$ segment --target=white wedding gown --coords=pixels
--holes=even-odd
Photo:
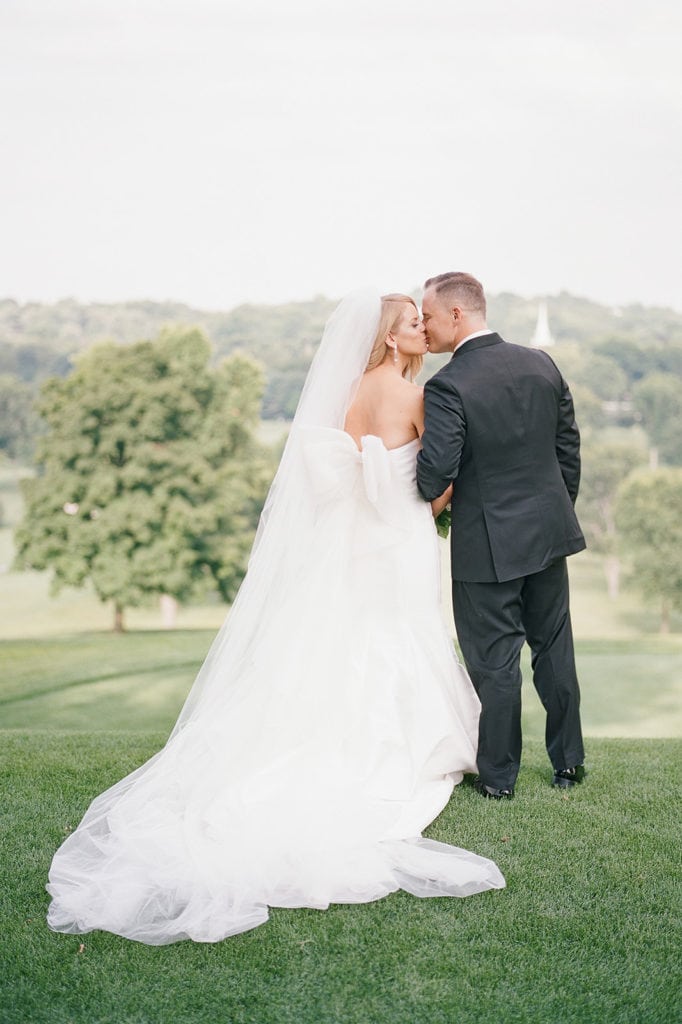
[[[400,888],[419,896],[465,896],[506,884],[495,863],[463,850],[421,838],[421,831],[441,812],[464,772],[474,771],[479,703],[467,675],[457,661],[442,618],[438,543],[429,506],[418,496],[414,477],[418,440],[388,452],[378,437],[364,437],[362,453],[343,430],[322,427],[302,430],[302,450],[316,517],[310,541],[287,569],[286,600],[276,586],[252,637],[238,652],[231,686],[216,680],[157,756],[95,800],[80,825],[56,853],[50,873],[50,928],[68,933],[102,929],[154,945],[185,939],[213,942],[264,923],[270,907],[314,907],[376,900]]]

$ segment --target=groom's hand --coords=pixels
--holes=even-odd
[[[435,519],[447,506],[450,503],[453,491],[453,486],[451,483],[448,488],[437,498],[431,501],[432,513]]]

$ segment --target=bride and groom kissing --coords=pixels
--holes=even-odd
[[[579,439],[569,389],[549,356],[505,341],[487,328],[484,289],[470,274],[449,273],[427,280],[420,314],[410,296],[359,291],[345,298],[331,316],[311,366],[283,455],[261,517],[246,577],[162,751],[93,801],[80,824],[55,854],[50,874],[49,927],[74,934],[101,928],[149,944],[219,940],[266,922],[269,907],[314,907],[371,901],[401,888],[417,896],[464,896],[506,886],[498,866],[486,857],[422,836],[466,773],[476,774],[476,791],[490,799],[512,798],[521,757],[519,656],[524,640],[531,646],[534,683],[547,713],[546,743],[556,786],[570,787],[583,780],[583,751],[569,609],[566,556],[585,547],[573,509],[579,481]],[[458,662],[440,608],[439,546],[433,519],[450,502],[454,618],[466,668]],[[412,382],[427,351],[454,354],[422,390]]]

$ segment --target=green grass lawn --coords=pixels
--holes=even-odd
[[[52,934],[45,925],[47,872],[52,853],[95,795],[158,749],[163,734],[6,732],[0,735],[3,788],[1,845],[0,1020],[5,1024],[204,1024],[586,1024],[673,1024],[681,1019],[679,958],[680,932],[679,838],[677,825],[682,741],[602,740],[590,744],[590,775],[583,786],[566,794],[549,787],[549,767],[540,743],[528,743],[515,802],[485,802],[466,785],[457,788],[447,808],[428,831],[431,836],[495,858],[507,878],[508,889],[463,899],[418,900],[400,892],[374,904],[332,907],[329,911],[277,910],[265,926],[214,945],[186,943],[153,949],[99,931],[82,937]]]
[[[117,729],[145,730],[170,728],[214,636],[212,631],[175,630],[151,632],[138,631],[121,635],[87,633],[42,640],[0,641],[0,656],[4,669],[0,685],[0,727],[75,729],[83,731]]]

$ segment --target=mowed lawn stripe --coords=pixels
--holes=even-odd
[[[115,671],[91,677],[62,682],[56,682],[52,685],[41,689],[33,689],[0,698],[0,706],[24,701],[28,702],[47,695],[51,696],[72,688],[89,686],[110,681],[130,678],[133,673],[126,671]],[[197,661],[191,661],[152,665],[136,669],[134,673],[135,677],[139,678],[145,675],[159,675],[167,672],[176,673],[184,670],[197,668]]]
[[[179,630],[175,631],[140,631],[121,634],[99,633],[72,634],[43,640],[28,639],[0,641],[0,704],[71,685],[86,684],[108,678],[178,666],[186,667],[202,661],[215,635],[212,630]]]
[[[117,675],[83,684],[64,687],[0,707],[0,727],[8,729],[64,730],[82,732],[97,730],[170,730],[184,701],[199,666],[199,662],[186,665],[165,666]]]
[[[0,643],[0,728],[58,728],[90,731],[93,727],[109,729],[169,729],[216,634],[210,630],[181,630],[177,631],[135,631],[119,636],[103,633],[77,634],[45,640],[7,641]],[[645,638],[640,641],[581,640],[576,643],[578,670],[581,683],[583,725],[586,736],[639,737],[682,736],[682,637]],[[524,679],[523,702],[524,735],[541,738],[544,730],[544,711],[532,687],[529,651],[524,647],[522,662]]]

